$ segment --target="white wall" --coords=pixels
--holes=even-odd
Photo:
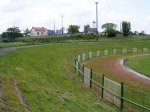
[[[31,36],[46,36],[48,35],[48,31],[46,29],[45,32],[41,31],[38,31],[38,32],[33,29],[31,31]],[[39,32],[39,35],[38,34]]]

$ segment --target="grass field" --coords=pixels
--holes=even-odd
[[[32,111],[37,112],[49,112],[53,111],[58,112],[92,112],[90,111],[97,112],[114,112],[115,110],[111,107],[107,106],[101,102],[98,96],[87,88],[81,87],[81,81],[74,72],[73,65],[74,58],[78,53],[87,51],[91,50],[104,49],[119,48],[138,47],[142,48],[143,47],[149,47],[150,41],[146,41],[144,42],[120,42],[122,43],[114,42],[113,43],[109,42],[88,44],[84,43],[80,44],[79,43],[73,44],[52,44],[44,46],[35,47],[29,48],[19,49],[16,51],[9,53],[4,56],[0,56],[0,90],[1,94],[0,99],[1,100],[0,105],[0,111],[7,110],[13,112],[24,112],[26,111],[20,102],[18,97],[13,83],[12,78],[14,75],[18,82],[19,86],[29,105]]]
[[[150,77],[150,55],[145,55],[143,56],[138,56],[133,58],[129,58],[127,62],[126,62],[129,67],[134,70],[147,76]]]

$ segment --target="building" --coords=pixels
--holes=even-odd
[[[47,36],[48,34],[48,30],[46,28],[42,27],[32,27],[31,32],[31,36]]]
[[[97,34],[97,28],[90,28],[88,32],[88,33]]]
[[[62,30],[56,30],[56,34],[60,35],[61,33],[62,35]]]
[[[47,30],[49,36],[50,35],[54,35],[55,33],[55,31],[53,30]]]

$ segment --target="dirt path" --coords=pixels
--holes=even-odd
[[[87,61],[85,65],[89,68],[90,66],[90,68],[94,68],[93,70],[98,73],[108,74],[106,76],[111,79],[116,81],[120,83],[120,82],[124,82],[129,85],[143,89],[143,88],[147,90],[147,89],[150,90],[150,80],[140,77],[133,73],[127,70],[120,62],[120,60],[123,60],[127,58],[126,56],[110,56],[106,57],[102,57],[94,59]]]
[[[150,86],[150,80],[137,76],[136,74],[129,71],[124,67],[125,66],[121,64],[120,61],[120,60],[124,59],[122,60],[125,60],[125,58],[117,58],[110,60],[109,64],[110,62],[109,70],[116,74],[117,74],[124,78],[128,80],[130,80],[134,82],[139,82],[141,84],[145,85]]]
[[[16,91],[17,94],[20,100],[20,101],[25,108],[27,112],[32,112],[32,111],[26,99],[22,93],[20,89],[17,81],[13,75],[13,81]]]
[[[147,76],[138,72],[133,70],[134,69],[129,68],[127,64],[126,65],[126,61],[130,58],[141,56],[144,56],[142,55],[134,55],[136,56],[132,56],[128,58],[124,58],[120,59],[120,65],[127,71],[133,74],[134,75],[138,76],[139,77],[150,81],[150,78]],[[148,55],[149,55],[149,54],[148,53]]]

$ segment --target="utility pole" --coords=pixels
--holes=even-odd
[[[95,2],[96,6],[96,24],[97,34],[98,36],[98,3],[100,2]]]
[[[120,31],[122,34],[122,22],[120,22]]]
[[[63,15],[61,15],[62,19],[62,36],[64,34],[63,25]]]
[[[56,32],[55,31],[56,27],[55,29],[56,26],[55,25],[55,20],[54,23],[54,37]]]
[[[13,26],[15,29],[15,22],[14,20]]]

